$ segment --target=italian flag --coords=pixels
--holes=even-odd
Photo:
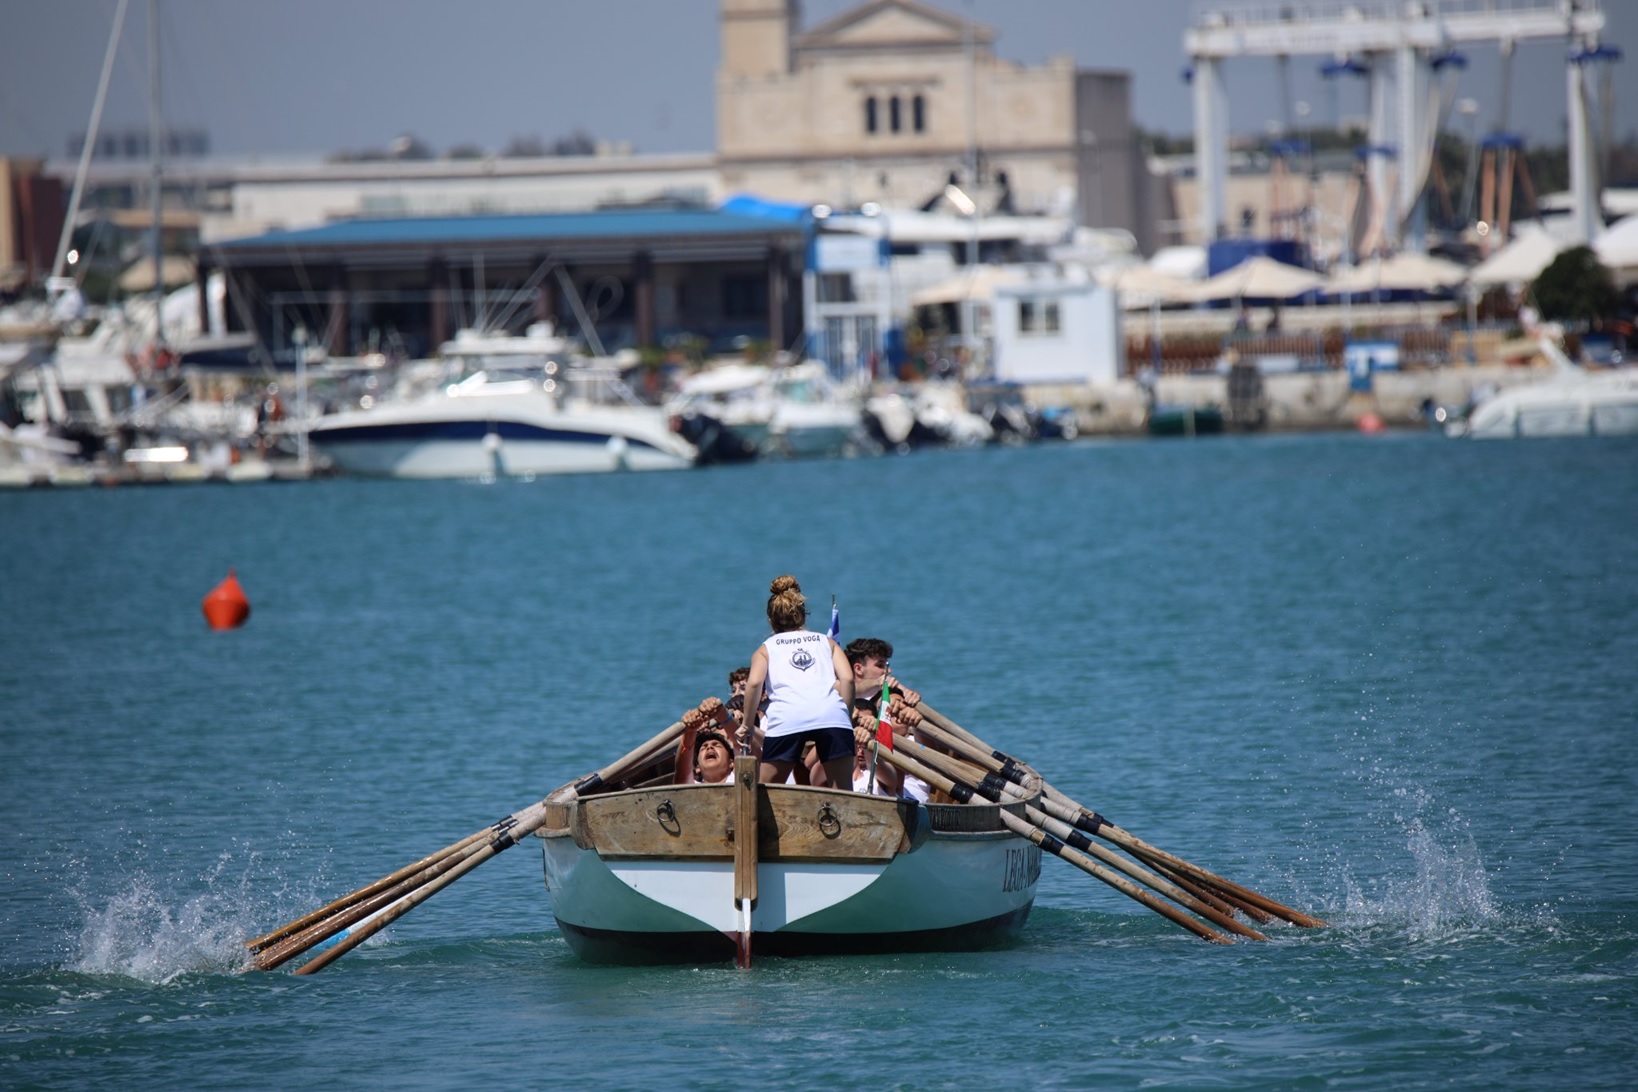
[[[889,716],[890,694],[885,676],[879,701],[877,721],[876,740],[889,749],[893,749],[893,729]]]

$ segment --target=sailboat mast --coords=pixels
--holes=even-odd
[[[162,155],[163,133],[159,44],[159,0],[148,0],[148,45],[149,59],[150,197],[152,218],[150,242],[154,276],[155,347],[165,345],[162,309],[164,296],[163,258],[161,220],[162,216]]]
[[[66,267],[66,258],[82,197],[89,164],[96,144],[111,73],[123,28],[128,0],[119,0],[93,105],[91,117],[76,171],[67,214],[64,220],[54,261],[49,287],[55,289],[61,287]]]

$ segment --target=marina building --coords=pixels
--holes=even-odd
[[[1068,56],[1030,67],[997,57],[994,30],[918,0],[871,0],[813,28],[801,29],[798,0],[721,0],[722,56],[717,77],[717,162],[724,190],[751,192],[786,201],[855,207],[869,201],[891,208],[929,207],[955,184],[984,212],[1047,214],[1064,217],[1088,227],[1125,229],[1149,249],[1154,192],[1131,123],[1131,78],[1128,72],[1080,70]]]

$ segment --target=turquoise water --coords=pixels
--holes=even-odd
[[[511,1087],[587,1080],[612,1085],[1044,1086],[1627,1087],[1638,1050],[1638,578],[1638,443],[1618,439],[1461,445],[1418,434],[1084,444],[517,483],[328,483],[0,494],[0,1086]],[[238,974],[244,939],[487,824],[629,748],[711,693],[762,637],[766,582],[794,571],[814,601],[840,596],[844,636],[883,635],[896,644],[895,670],[933,704],[1137,834],[1332,921],[1327,931],[1275,930],[1268,945],[1208,946],[1065,865],[1047,862],[1030,927],[1013,947],[990,953],[761,961],[756,968],[591,968],[573,958],[551,921],[533,842],[484,866],[321,975]],[[208,632],[198,600],[234,565],[255,609],[243,631]]]

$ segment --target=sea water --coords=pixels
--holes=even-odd
[[[1638,1053],[1638,441],[1606,439],[1467,444],[1420,435],[1243,437],[1063,445],[525,482],[331,482],[0,494],[0,1086],[260,1087],[815,1086],[1629,1087]],[[624,752],[714,693],[762,638],[768,580],[796,573],[821,620],[838,597],[844,638],[879,635],[895,644],[894,670],[931,704],[1141,837],[1329,920],[1326,930],[1270,927],[1270,943],[1209,946],[1069,866],[1047,861],[1027,932],[997,952],[757,961],[756,967],[609,968],[580,964],[553,925],[533,840],[490,862],[318,976],[244,972],[244,940],[478,829]],[[198,602],[233,566],[254,607],[243,630],[209,632]]]

